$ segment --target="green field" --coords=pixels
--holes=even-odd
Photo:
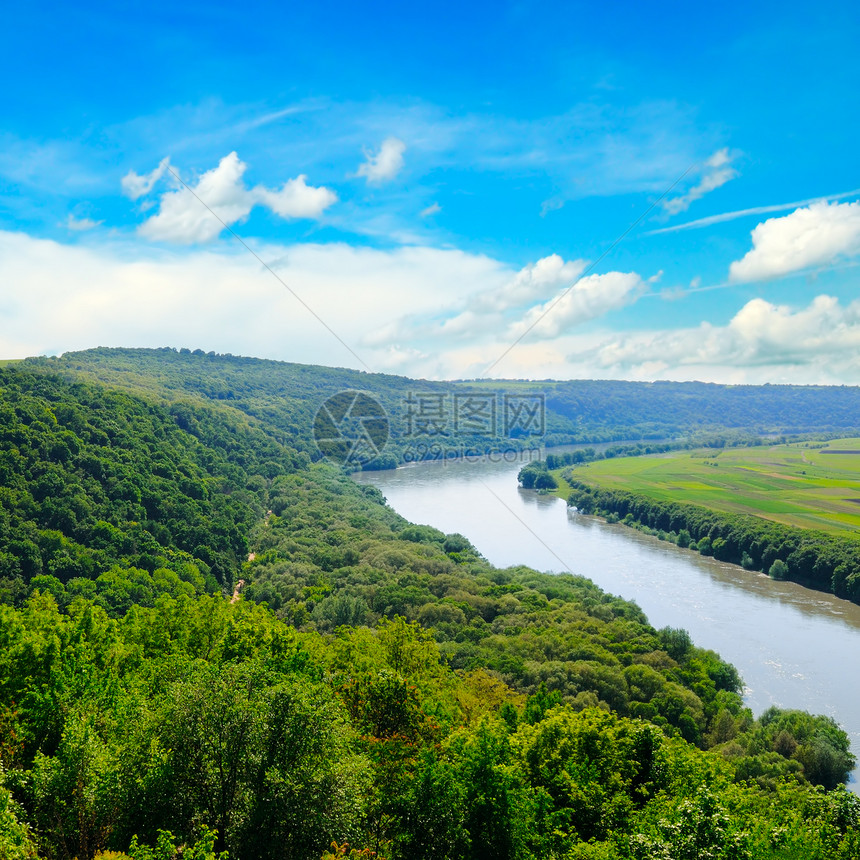
[[[819,443],[811,442],[734,449],[708,450],[603,460],[574,468],[574,478],[615,489],[622,489],[659,499],[695,504],[721,511],[751,514],[793,526],[816,529],[835,534],[860,534],[860,439],[852,438]]]

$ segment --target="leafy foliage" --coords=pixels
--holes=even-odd
[[[636,605],[606,594],[583,578],[492,568],[463,537],[407,523],[386,506],[378,491],[357,485],[331,466],[311,463],[301,425],[320,373],[291,368],[300,395],[268,414],[283,377],[254,399],[260,368],[239,359],[186,355],[100,351],[95,355],[0,370],[2,422],[0,536],[5,579],[0,625],[0,855],[15,858],[150,860],[246,858],[458,858],[859,857],[860,802],[838,785],[853,764],[845,734],[827,718],[773,709],[756,722],[741,701],[738,673],[713,653],[696,647],[684,630],[654,630]],[[95,379],[98,371],[113,385],[128,371],[124,394]],[[89,362],[86,382],[75,381],[74,360]]]

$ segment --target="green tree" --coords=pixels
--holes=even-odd
[[[778,580],[782,580],[787,578],[789,572],[789,568],[785,561],[777,558],[771,565],[768,571],[769,576],[773,579]]]
[[[5,785],[5,773],[0,762],[0,856],[7,860],[37,860],[38,856],[35,841],[30,828],[22,818],[22,810],[12,797],[11,793]]]

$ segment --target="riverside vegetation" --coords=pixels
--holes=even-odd
[[[619,520],[683,547],[783,579],[789,579],[860,603],[860,550],[856,493],[860,471],[857,439],[838,439],[827,442],[805,442],[644,457],[622,455],[654,453],[669,446],[642,447],[634,451],[619,447],[620,458],[583,464],[594,458],[586,452],[576,452],[533,463],[519,474],[524,486],[557,491],[561,481],[569,504],[584,513],[599,513],[614,521]]]
[[[677,629],[654,630],[635,604],[607,595],[586,579],[491,567],[462,536],[408,523],[386,506],[379,492],[314,459],[308,442],[310,393],[265,419],[252,414],[250,387],[242,409],[172,387],[184,361],[196,386],[236,371],[236,360],[170,354],[160,375],[158,354],[144,353],[135,372],[99,381],[101,350],[87,369],[85,353],[71,366],[48,360],[0,367],[0,857],[166,860],[177,858],[600,858],[860,858],[860,801],[841,786],[854,763],[845,734],[829,718],[773,708],[756,719],[742,703],[736,670]]]

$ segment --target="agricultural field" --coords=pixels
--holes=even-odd
[[[710,450],[600,460],[574,469],[573,477],[609,488],[626,490],[659,499],[695,504],[720,511],[751,514],[793,526],[816,529],[834,534],[860,535],[860,438],[745,448]]]

